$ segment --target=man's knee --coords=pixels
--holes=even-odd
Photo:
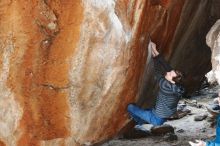
[[[133,104],[129,104],[127,108],[127,109],[128,112],[132,112],[134,109],[135,105]]]
[[[166,121],[165,119],[160,119],[162,120],[155,120],[153,125],[155,126],[159,126],[163,125]]]

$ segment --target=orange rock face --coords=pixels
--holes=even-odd
[[[150,34],[153,40],[157,43],[160,50],[166,57],[171,56],[173,51],[172,43],[180,21],[186,1],[182,0],[81,0],[72,1],[68,0],[20,0],[15,1],[3,0],[0,3],[0,118],[0,145],[13,146],[67,146],[90,145],[104,141],[116,135],[127,122],[128,118],[126,110],[128,103],[133,102],[137,99],[143,99],[144,92],[154,92],[144,89],[146,88],[150,89],[154,87],[153,81],[147,80],[152,76],[150,67],[151,63],[149,53],[147,52],[148,36]]]

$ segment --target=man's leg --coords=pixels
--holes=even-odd
[[[127,109],[131,116],[137,123],[137,124],[141,125],[146,123],[150,123],[151,115],[151,113],[152,115],[151,110],[144,110],[135,105],[131,104],[129,104],[128,107],[128,109]]]
[[[150,119],[152,124],[155,126],[157,126],[164,125],[162,124],[167,121],[165,120],[167,119],[161,118],[157,116],[151,111],[152,113],[151,119]]]

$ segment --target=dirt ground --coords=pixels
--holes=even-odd
[[[194,93],[190,99],[186,99],[190,102],[186,104],[187,104],[187,108],[191,110],[191,114],[188,115],[180,119],[169,121],[165,123],[173,126],[175,130],[175,134],[178,136],[178,140],[170,141],[165,140],[163,136],[147,136],[146,138],[134,139],[122,139],[116,138],[102,145],[103,146],[189,146],[188,140],[189,141],[194,141],[195,139],[210,140],[214,138],[215,136],[215,128],[211,127],[211,123],[208,120],[211,115],[207,110],[206,107],[207,106],[213,101],[213,98],[217,97],[218,90],[219,92],[220,90],[220,86],[213,86],[215,87],[211,87],[203,89],[198,92]],[[194,117],[198,115],[205,114],[207,113],[209,117],[202,121],[194,121]],[[196,100],[198,105],[202,105],[203,106],[199,108],[190,103],[191,102]],[[184,99],[179,102],[182,102],[187,101]]]

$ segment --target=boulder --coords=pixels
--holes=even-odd
[[[207,0],[200,1],[172,0],[131,0],[30,0],[11,1],[7,0],[0,0],[0,7],[0,134],[0,144],[8,146],[70,146],[91,145],[102,142],[115,137],[128,122],[128,117],[126,109],[128,104],[135,101],[144,106],[153,104],[157,90],[153,72],[151,55],[147,48],[150,34],[152,40],[156,43],[161,54],[176,68],[180,68],[191,75],[187,79],[188,86],[194,90],[200,79],[210,69],[210,51],[203,43],[202,39],[206,30],[210,28],[219,15],[219,8],[217,7],[220,2],[216,0],[211,1]],[[213,19],[208,19],[211,13]]]
[[[207,118],[208,115],[206,114],[200,114],[202,115],[197,115],[194,117],[194,121],[201,121]]]
[[[210,48],[212,52],[212,60],[211,58],[212,64],[212,70],[206,75],[208,79],[209,82],[211,83],[218,82],[216,83],[220,84],[220,19],[216,21],[216,22],[212,27],[208,33],[206,37],[206,42],[207,44]]]

